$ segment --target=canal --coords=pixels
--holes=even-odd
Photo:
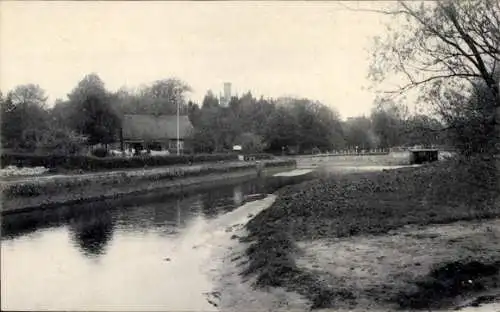
[[[1,265],[1,294],[2,310],[174,310],[178,311],[197,310],[215,310],[201,294],[210,291],[212,283],[210,278],[213,259],[209,245],[214,243],[215,236],[237,220],[227,216],[247,203],[260,200],[284,185],[298,182],[311,178],[311,174],[298,177],[273,177],[269,176],[173,197],[157,193],[135,199],[82,204],[69,207],[7,215],[2,218]],[[237,213],[241,216],[245,211]]]

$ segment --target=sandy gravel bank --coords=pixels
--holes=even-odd
[[[237,238],[246,235],[244,225],[256,215],[271,206],[276,199],[276,195],[270,195],[264,199],[249,203],[230,214],[224,216],[224,220],[218,221],[229,225],[228,219],[232,220],[233,225],[226,229],[226,235],[221,235],[217,240],[219,245],[214,247],[212,260],[215,264],[211,269],[211,274],[215,285],[213,291],[206,295],[208,299],[218,311],[232,312],[245,311],[307,311],[310,305],[306,299],[296,293],[288,292],[282,288],[256,289],[253,286],[255,278],[246,279],[241,276],[241,272],[246,265],[248,260],[245,254],[248,244],[239,242]]]
[[[345,288],[352,292],[356,298],[355,302],[340,303],[338,307],[354,311],[377,310],[395,310],[399,308],[396,304],[390,304],[383,300],[398,296],[398,292],[405,289],[409,291],[418,289],[415,281],[426,277],[429,272],[441,264],[455,261],[462,262],[494,263],[500,259],[500,219],[470,222],[458,222],[453,224],[434,226],[413,226],[390,232],[386,235],[363,235],[352,237],[297,242],[304,253],[298,256],[297,265],[302,269],[314,272],[332,286]],[[465,305],[482,296],[489,296],[500,302],[500,270],[494,277],[487,277],[489,285],[498,287],[483,293],[479,292],[471,297],[461,296],[451,299],[451,305],[458,307]],[[485,277],[477,276],[477,280],[469,279],[462,281],[473,285],[482,279],[486,283]],[[484,306],[494,308],[495,303]]]

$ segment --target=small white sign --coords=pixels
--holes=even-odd
[[[233,148],[233,150],[237,151],[235,150],[239,151],[243,149],[242,148],[240,145],[234,145]]]

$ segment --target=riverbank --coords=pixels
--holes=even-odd
[[[475,161],[450,160],[415,168],[405,168],[381,172],[361,172],[346,174],[332,171],[328,177],[285,188],[278,192],[278,198],[273,205],[250,221],[247,226],[248,234],[242,241],[250,244],[246,251],[249,261],[243,272],[246,277],[255,277],[255,287],[283,287],[308,299],[313,309],[330,308],[363,310],[402,308],[406,309],[423,308],[448,308],[456,303],[457,297],[462,296],[466,299],[478,293],[479,289],[500,290],[500,254],[493,252],[499,250],[498,223],[494,221],[482,231],[491,235],[482,235],[482,240],[472,239],[461,244],[433,244],[448,249],[446,256],[431,249],[415,249],[413,255],[433,260],[414,264],[403,263],[396,275],[386,275],[402,283],[388,283],[392,279],[377,278],[367,285],[359,282],[356,266],[366,270],[368,262],[375,260],[369,257],[360,260],[354,256],[357,252],[340,255],[341,249],[333,243],[344,238],[360,239],[367,236],[386,237],[394,232],[399,233],[404,226],[423,226],[468,221],[500,218],[500,208],[498,182],[498,163]],[[346,263],[357,265],[340,275],[332,269],[336,267],[335,261],[345,256]],[[391,248],[386,248],[387,254],[377,256],[389,257],[385,265],[397,267],[400,259],[397,253],[390,253]],[[326,265],[317,260],[321,252],[336,253]],[[419,241],[420,246],[433,247],[431,238],[427,243]],[[451,276],[441,273],[451,268],[456,271]],[[465,247],[474,251],[467,253],[461,252]],[[314,250],[308,250],[305,246],[317,246]],[[473,223],[468,223],[466,227],[474,227]],[[365,275],[370,276],[372,268]],[[330,246],[322,249],[318,246]]]
[[[245,226],[249,220],[271,206],[276,200],[276,195],[269,195],[263,199],[249,203],[224,216],[225,220],[231,220],[232,222],[222,222],[226,224],[234,223],[225,229],[225,233],[221,232],[217,239],[218,244],[212,247],[212,267],[207,269],[211,274],[214,286],[211,292],[207,293],[207,299],[216,310],[226,312],[249,311],[307,311],[309,304],[306,298],[289,292],[282,288],[267,289],[263,290],[252,288],[254,278],[242,279],[240,274],[241,268],[245,266],[248,260],[245,251],[250,245],[238,242],[238,237],[246,236]]]
[[[52,208],[57,206],[85,202],[119,198],[125,196],[134,196],[160,190],[164,193],[174,194],[195,187],[220,181],[256,177],[264,171],[292,169],[296,167],[296,162],[292,160],[267,160],[258,162],[235,162],[186,166],[164,167],[136,170],[129,170],[69,175],[53,175],[24,178],[1,182],[2,202],[2,214],[38,209]]]

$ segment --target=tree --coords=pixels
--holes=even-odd
[[[295,118],[287,108],[283,107],[278,107],[271,115],[265,131],[265,138],[268,144],[269,151],[282,151],[283,147],[289,151],[298,147],[298,138],[300,134],[300,129]]]
[[[53,125],[58,127],[62,129],[76,129],[72,119],[75,116],[73,116],[75,108],[73,107],[71,102],[67,100],[65,101],[57,98],[53,107],[49,111],[51,122]]]
[[[249,132],[245,132],[236,138],[235,143],[241,145],[244,152],[257,153],[261,152],[265,149],[265,145],[263,141],[263,138],[253,133]]]
[[[118,116],[117,109],[113,108],[110,95],[106,90],[102,81],[96,74],[91,74],[84,77],[72,91],[68,96],[70,102],[69,117],[78,133],[88,136],[88,144],[108,144],[115,141],[117,132],[120,126],[120,120]]]
[[[201,112],[199,107],[198,104],[195,103],[191,101],[189,101],[187,106],[188,108],[188,116],[190,121],[195,128],[199,125],[201,116]]]
[[[107,94],[104,83],[96,73],[92,73],[85,76],[77,85],[68,96],[69,101],[74,104],[78,104],[82,103],[90,96],[98,96],[105,97]]]
[[[401,142],[408,146],[421,145],[427,146],[436,145],[441,145],[446,143],[446,132],[441,130],[444,129],[444,125],[437,119],[430,116],[418,114],[411,117],[404,122],[404,126],[401,130],[402,134],[401,138]]]
[[[8,96],[9,96],[11,101],[14,106],[32,106],[40,108],[45,109],[47,98],[43,89],[39,85],[31,84],[24,85],[20,85],[10,92]]]
[[[224,150],[225,147],[229,146],[227,138],[228,130],[226,125],[225,116],[223,116],[223,110],[218,107],[205,107],[201,109],[198,122],[193,135],[193,146],[195,151],[204,152],[216,152]]]
[[[71,130],[54,126],[55,127],[50,127],[46,130],[40,133],[41,134],[38,143],[37,148],[45,150],[55,154],[64,155],[78,154],[82,149],[83,144],[86,142],[86,138],[82,136]]]
[[[344,124],[344,129],[346,144],[348,148],[352,149],[356,149],[356,146],[360,150],[373,148],[378,146],[378,141],[375,135],[372,130],[371,120],[362,115],[361,117],[349,118]]]
[[[202,109],[207,109],[212,108],[219,107],[219,101],[217,97],[215,96],[211,90],[208,90],[202,102]]]
[[[403,127],[403,117],[398,106],[393,102],[381,102],[377,107],[372,110],[371,116],[371,120],[374,134],[378,137],[379,143],[379,147],[384,148],[388,148],[400,145],[402,143]]]
[[[415,88],[420,91],[420,99],[439,104],[450,90],[461,93],[465,91],[473,92],[474,84],[480,80],[491,95],[492,110],[484,123],[495,127],[485,126],[493,131],[487,135],[495,138],[487,147],[488,152],[498,154],[500,129],[500,109],[499,80],[495,73],[500,57],[500,3],[494,0],[483,0],[477,1],[465,0],[463,1],[446,1],[428,2],[419,4],[413,3],[399,2],[397,8],[393,10],[376,12],[392,15],[395,19],[392,23],[401,22],[395,30],[390,30],[385,40],[376,39],[377,49],[372,65],[371,76],[376,82],[382,80],[392,73],[402,74],[408,82],[397,91],[404,92]]]
[[[2,118],[1,122],[2,138],[2,146],[7,147],[20,148],[33,150],[38,142],[39,137],[38,133],[47,128],[48,124],[48,114],[45,108],[47,98],[44,91],[40,86],[32,84],[21,85],[16,87],[8,93],[6,98],[2,102]]]
[[[140,100],[141,98],[140,104],[144,103],[149,106],[144,110],[152,114],[158,114],[173,115],[177,113],[178,104],[181,110],[185,112],[186,106],[185,99],[186,93],[191,91],[191,87],[179,79],[173,78],[169,78],[167,79],[157,80],[150,85],[140,90],[139,94]]]
[[[471,96],[467,98],[455,98],[456,100],[460,99],[459,103],[455,104],[455,109],[448,111],[446,115],[448,123],[454,130],[451,134],[451,138],[455,143],[458,150],[465,154],[471,155],[485,152],[485,148],[494,144],[494,136],[490,135],[495,131],[494,125],[488,122],[489,117],[494,113],[494,109],[491,104],[494,100],[486,85],[482,82],[478,82],[475,87]]]
[[[86,99],[81,104],[81,108],[84,115],[83,118],[79,124],[79,130],[88,137],[88,143],[92,145],[99,144],[108,144],[114,142],[116,139],[116,135],[120,125],[120,121],[117,115],[110,108],[109,98],[105,97],[101,97],[98,95],[88,95]]]

